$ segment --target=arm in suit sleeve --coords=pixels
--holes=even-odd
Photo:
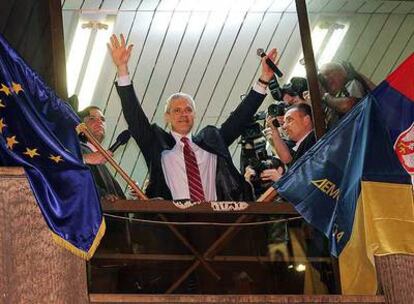
[[[264,95],[252,89],[249,93],[233,112],[230,115],[222,125],[221,124],[220,132],[224,140],[228,146],[232,144],[241,134],[242,132],[251,121],[253,116],[256,112],[262,103],[266,95]]]
[[[152,129],[148,119],[143,110],[133,88],[132,84],[125,86],[119,86],[116,84],[117,91],[121,100],[123,114],[127,122],[129,131],[137,143],[142,152],[146,155],[149,153],[149,149],[150,145],[154,139]]]

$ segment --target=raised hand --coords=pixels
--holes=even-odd
[[[133,45],[131,44],[127,46],[124,35],[120,33],[120,39],[114,33],[110,39],[110,43],[107,44],[109,50],[113,61],[117,68],[119,76],[128,75],[128,69],[127,65],[132,51]]]
[[[261,62],[262,68],[262,72],[260,78],[261,79],[268,82],[271,80],[274,74],[273,70],[267,65],[266,60],[268,58],[274,62],[276,64],[277,55],[278,55],[277,49],[273,48],[267,55],[267,56],[262,57]]]

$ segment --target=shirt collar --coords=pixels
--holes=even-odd
[[[308,135],[312,132],[313,132],[313,129],[311,130],[307,133],[300,139],[298,140],[293,148],[294,151],[298,151],[297,150],[300,145]]]
[[[183,137],[187,137],[188,138],[190,143],[192,143],[192,135],[193,134],[189,133],[186,135],[182,135],[176,132],[171,130],[171,133],[174,138],[175,139],[177,143],[181,142],[181,138]]]
[[[88,141],[86,144],[92,151],[93,152],[97,152],[98,151],[94,145]]]

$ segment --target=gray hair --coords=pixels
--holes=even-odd
[[[342,64],[337,62],[330,62],[322,65],[320,69],[321,73],[329,72],[333,71],[337,71],[346,76],[347,75],[347,71],[346,70]]]
[[[175,100],[180,99],[186,99],[194,111],[195,111],[195,102],[192,96],[188,94],[180,92],[176,93],[175,93],[168,97],[165,104],[164,113],[169,113],[171,107],[171,103]]]

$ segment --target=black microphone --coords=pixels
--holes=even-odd
[[[115,142],[107,149],[113,153],[122,145],[126,144],[130,138],[131,136],[129,130],[125,130],[119,134]]]
[[[266,62],[267,64],[278,77],[283,77],[283,74],[277,66],[268,58],[267,57]],[[257,55],[263,58],[264,56],[265,58],[266,54],[262,48],[258,48],[257,51]]]

